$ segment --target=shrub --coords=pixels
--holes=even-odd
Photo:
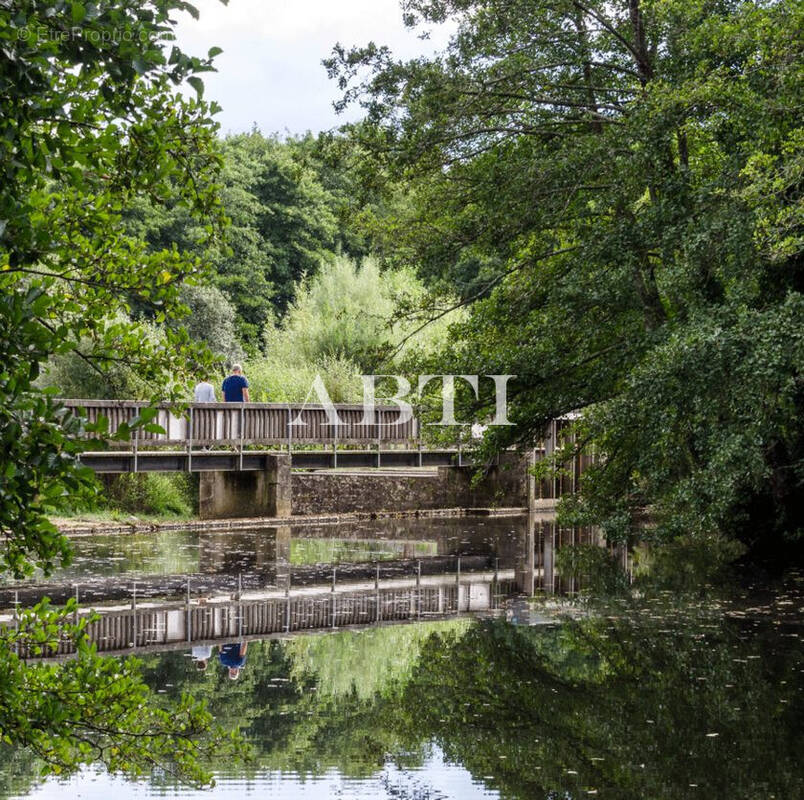
[[[107,483],[107,492],[109,507],[130,513],[141,513],[165,516],[190,516],[193,512],[194,506],[195,484],[191,476],[184,473],[128,473],[114,476]]]

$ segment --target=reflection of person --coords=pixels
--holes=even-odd
[[[241,642],[239,643],[232,643],[224,645],[220,648],[219,657],[220,662],[223,666],[228,668],[228,677],[232,680],[236,680],[239,676],[240,672],[246,661],[247,642]]]
[[[203,671],[207,668],[208,662],[212,655],[213,646],[205,645],[207,646],[192,646],[191,655],[196,667],[199,671]]]
[[[194,402],[197,403],[216,402],[215,390],[212,384],[205,380],[201,380],[196,385],[194,389]]]
[[[242,374],[242,368],[240,364],[234,364],[232,368],[232,373],[221,383],[225,402],[249,402],[249,384],[247,379]]]

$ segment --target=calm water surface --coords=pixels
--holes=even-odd
[[[770,591],[734,586],[683,593],[644,587],[617,599],[513,601],[498,615],[391,625],[250,642],[239,680],[231,681],[215,658],[204,672],[196,669],[186,648],[143,656],[143,673],[161,701],[186,691],[205,698],[219,723],[239,727],[253,744],[255,761],[249,765],[213,764],[218,786],[206,793],[173,784],[164,774],[134,783],[90,768],[66,781],[36,779],[36,765],[22,753],[9,754],[0,769],[0,794],[13,797],[149,798],[153,797],[384,798],[610,798],[617,800],[660,798],[799,798],[804,796],[803,748],[804,666],[802,639],[802,577],[793,575]],[[301,569],[323,563],[435,558],[457,551],[513,559],[524,534],[523,519],[476,521],[426,521],[383,529],[382,524],[322,529],[321,536],[299,535],[294,563]],[[199,534],[176,535],[169,546],[162,535],[108,550],[120,559],[107,568],[124,575],[159,572],[155,541],[182,553],[165,571],[204,572]],[[87,577],[103,563],[104,542],[86,540],[70,577]],[[257,555],[245,545],[261,538],[253,532],[223,548],[237,568],[256,571]]]

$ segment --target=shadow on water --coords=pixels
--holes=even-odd
[[[300,592],[314,592],[333,570],[353,565],[357,582],[365,565],[393,568],[430,559],[436,578],[442,563],[451,578],[449,558],[484,559],[459,579],[470,583],[494,561],[499,571],[508,571],[520,589],[533,587],[537,598],[512,597],[479,616],[464,615],[268,639],[250,638],[234,681],[227,663],[234,651],[211,641],[203,670],[187,645],[157,654],[141,647],[145,679],[165,701],[186,691],[206,700],[218,722],[243,730],[255,748],[255,762],[245,768],[213,763],[219,781],[212,797],[242,796],[244,781],[261,797],[448,798],[495,797],[531,799],[601,797],[623,800],[654,798],[792,798],[804,795],[801,765],[804,664],[801,636],[802,578],[796,574],[772,590],[710,588],[703,592],[658,591],[624,578],[619,596],[608,600],[588,596],[580,603],[542,590],[580,590],[582,569],[569,570],[561,545],[588,543],[591,532],[556,530],[548,521],[511,518],[503,520],[430,520],[395,526],[392,533],[378,524],[291,533],[283,548],[292,574],[306,576]],[[210,538],[203,556],[199,540],[182,540],[194,553],[194,574],[219,575],[235,569],[249,575],[276,576],[276,549],[259,552],[260,533],[234,534],[228,549],[222,535]],[[76,795],[90,788],[121,797],[195,794],[156,775],[137,785],[88,770],[62,786],[50,779],[35,796]],[[17,752],[0,770],[0,792],[22,796],[34,785],[34,766]],[[124,577],[154,575],[153,561],[129,558]],[[85,567],[101,558],[102,541],[85,543]]]

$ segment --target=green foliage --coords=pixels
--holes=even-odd
[[[359,369],[354,363],[340,358],[323,357],[316,364],[299,359],[292,359],[287,354],[287,362],[282,356],[270,352],[265,356],[249,360],[243,365],[250,384],[250,395],[254,402],[305,402],[317,375],[321,377],[333,402],[361,402],[363,388]],[[318,402],[317,396],[311,395],[309,402]]]
[[[381,270],[375,260],[367,258],[360,266],[344,255],[323,261],[316,274],[301,280],[294,290],[295,298],[280,321],[269,325],[264,332],[264,355],[247,362],[246,369],[255,401],[300,402],[306,399],[316,375],[320,375],[333,402],[361,402],[363,397],[361,374],[372,372],[383,358],[394,356],[398,365],[413,352],[433,352],[446,337],[447,321],[417,331],[418,322],[396,319],[401,311],[424,294],[422,285],[409,270]],[[383,371],[396,368],[391,361],[385,361]]]
[[[201,101],[201,74],[212,69],[211,58],[192,58],[175,47],[161,47],[173,31],[172,15],[183,9],[198,13],[186,0],[96,0],[92,4],[59,0],[13,0],[0,4],[0,331],[0,571],[19,577],[39,566],[47,573],[71,558],[67,541],[44,516],[47,508],[92,485],[90,472],[78,468],[75,459],[84,445],[82,425],[35,383],[47,361],[74,354],[103,371],[113,365],[131,365],[153,394],[177,397],[197,367],[209,368],[209,355],[189,346],[187,333],[173,326],[150,338],[130,318],[145,309],[158,325],[182,316],[178,287],[187,276],[202,277],[201,264],[172,247],[159,251],[124,231],[123,210],[144,197],[155,207],[183,205],[203,226],[203,236],[213,241],[224,224],[214,180],[219,164],[210,106]],[[30,748],[51,772],[67,773],[95,761],[112,769],[139,775],[156,766],[201,785],[210,779],[198,760],[227,741],[202,707],[186,697],[163,709],[143,684],[135,662],[99,658],[82,637],[83,623],[67,623],[72,606],[57,612],[44,603],[23,615],[18,631],[0,630],[0,736],[5,743]],[[46,652],[64,635],[78,642],[78,657],[66,662],[28,664],[16,655],[17,644]],[[196,89],[198,97],[190,100],[175,91],[185,81]],[[148,424],[149,414],[143,411],[139,424]]]
[[[730,575],[735,561],[745,554],[745,546],[738,542],[718,534],[707,536],[680,536],[672,541],[661,544],[644,544],[636,548],[634,555],[636,585],[690,592],[721,583]]]
[[[265,352],[287,361],[293,359],[316,363],[325,357],[349,360],[365,370],[371,369],[381,356],[400,345],[405,337],[414,331],[413,325],[395,319],[401,307],[409,305],[422,297],[423,287],[410,270],[381,270],[375,259],[367,258],[359,265],[347,257],[341,256],[324,262],[313,276],[302,281],[296,288],[295,299],[278,325],[267,327],[264,333]],[[429,342],[422,333],[418,338],[433,348],[445,331],[428,328]]]
[[[357,632],[341,632],[327,636],[297,637],[288,642],[286,650],[293,664],[290,674],[294,680],[303,683],[314,681],[319,696],[343,697],[354,696],[364,700],[371,700],[377,695],[394,691],[409,680],[418,661],[424,643],[434,634],[443,634],[460,638],[471,626],[470,620],[462,620],[426,622],[415,625],[392,626]]]
[[[459,26],[444,57],[398,63],[385,48],[337,49],[327,65],[345,91],[344,103],[359,98],[369,111],[369,122],[352,129],[356,147],[363,147],[378,173],[406,183],[406,203],[387,209],[398,254],[472,309],[441,353],[420,366],[431,372],[515,374],[509,417],[516,426],[489,431],[486,450],[540,439],[545,421],[569,412],[584,412],[579,442],[605,455],[584,481],[585,518],[623,537],[634,531],[639,510],[649,506],[658,527],[668,535],[735,532],[756,549],[790,546],[800,555],[804,528],[804,337],[804,271],[802,255],[801,5],[788,2],[624,2],[423,0],[406,4],[408,24],[437,23],[454,14]],[[491,411],[494,397],[486,388],[478,412]]]
[[[291,540],[291,552],[290,561],[291,565],[316,564],[331,564],[389,560],[407,557],[425,557],[437,555],[437,543],[424,541],[415,541],[411,552],[409,543],[385,539],[379,540],[363,540],[330,538],[324,539],[308,539],[300,538]]]
[[[238,336],[253,348],[259,343],[259,334],[277,310],[282,311],[292,298],[295,284],[302,276],[316,271],[320,258],[335,252],[337,237],[334,198],[322,184],[314,163],[306,156],[302,158],[294,140],[283,142],[255,131],[231,136],[220,141],[223,163],[220,194],[223,210],[230,222],[225,241],[210,241],[203,228],[182,205],[176,205],[165,210],[154,208],[149,199],[143,198],[128,209],[126,223],[129,230],[146,239],[153,250],[168,249],[175,246],[200,258],[211,266],[211,283],[226,293],[235,307],[234,323]]]
[[[176,387],[171,375],[165,375],[165,385],[160,388],[142,376],[149,372],[136,354],[121,360],[112,360],[101,369],[93,357],[95,342],[84,336],[72,349],[52,355],[48,360],[35,386],[52,389],[59,397],[89,399],[126,399],[149,400],[155,392],[168,397]],[[152,349],[168,349],[169,340],[161,326],[145,321],[133,321],[121,313],[105,323],[109,326],[127,326],[132,334],[145,343],[144,349],[146,353]]]
[[[123,234],[120,213],[134,198],[148,196],[153,203],[182,203],[208,225],[205,235],[214,236],[220,216],[213,180],[218,164],[209,105],[175,94],[175,84],[212,68],[208,60],[188,57],[175,48],[168,55],[155,43],[171,30],[170,15],[181,3],[168,0],[99,2],[75,25],[62,1],[17,0],[0,11],[0,40],[5,54],[0,70],[3,113],[0,117],[0,285],[2,289],[0,403],[2,407],[0,473],[6,476],[0,508],[5,553],[0,568],[23,572],[30,557],[49,570],[54,558],[65,559],[68,549],[42,516],[42,507],[89,478],[74,468],[79,426],[33,384],[46,360],[76,351],[101,370],[113,364],[136,364],[137,377],[162,395],[174,392],[201,355],[186,351],[186,333],[166,328],[164,337],[148,338],[126,318],[133,301],[150,309],[157,323],[180,312],[177,289],[185,276],[199,272],[199,265],[174,250],[148,251],[143,242]]]
[[[212,775],[200,765],[215,752],[236,756],[244,753],[241,743],[213,724],[208,711],[186,695],[164,709],[142,680],[138,662],[132,658],[123,660],[99,657],[83,635],[89,617],[70,623],[75,607],[74,600],[62,609],[53,609],[46,600],[21,615],[17,630],[5,632],[0,641],[0,668],[5,679],[0,683],[0,735],[5,744],[24,747],[43,763],[47,773],[68,774],[84,764],[102,762],[111,770],[136,775],[149,774],[155,767],[196,785],[209,785]],[[77,656],[65,662],[28,664],[16,655],[17,647],[38,655],[55,649],[62,638],[72,639],[78,646]]]
[[[507,798],[584,796],[595,789],[599,797],[688,799],[692,782],[708,796],[750,800],[763,796],[794,797],[801,796],[801,640],[791,635],[801,594],[797,590],[737,601],[678,599],[665,593],[599,607],[583,618],[530,627],[511,625],[500,619],[423,625],[432,635],[420,639],[417,625],[391,625],[364,631],[315,634],[282,641],[249,643],[248,662],[238,681],[229,681],[221,668],[197,672],[182,652],[147,658],[148,682],[206,697],[219,722],[237,723],[258,752],[260,770],[292,771],[305,778],[324,774],[333,767],[345,776],[375,776],[388,763],[410,768],[422,766],[436,746],[450,763],[462,765],[477,782]],[[215,768],[229,771],[230,765],[221,758]]]
[[[596,544],[580,544],[561,547],[556,553],[556,569],[563,578],[573,578],[579,583],[581,593],[596,596],[610,596],[626,591],[629,586],[628,577],[618,564],[616,559],[609,550]]]
[[[185,473],[147,473],[125,474],[115,476],[106,483],[106,499],[109,507],[130,513],[142,513],[163,516],[173,516],[188,517],[192,515],[194,506],[195,485],[191,476]]]
[[[231,364],[242,361],[244,353],[236,332],[237,310],[226,294],[215,286],[183,285],[180,296],[183,303],[189,310],[189,314],[182,322],[191,340],[204,343],[215,354]]]

